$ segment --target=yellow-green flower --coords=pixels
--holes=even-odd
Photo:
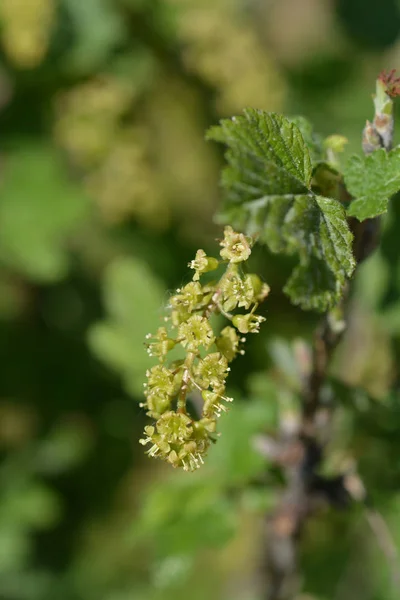
[[[249,333],[258,333],[259,331],[260,324],[266,320],[265,317],[251,313],[244,315],[235,315],[232,320],[232,322],[239,331],[244,334]]]
[[[169,443],[160,435],[156,431],[155,426],[145,426],[144,431],[146,437],[138,441],[143,445],[152,444],[150,448],[147,452],[148,455],[152,457],[159,457],[163,458],[167,457],[171,449]]]
[[[147,383],[147,388],[150,390],[159,390],[163,391],[167,394],[172,394],[174,387],[174,377],[172,373],[165,366],[161,365],[156,365],[146,372],[148,380]]]
[[[148,410],[147,414],[153,418],[157,419],[161,417],[165,412],[170,410],[172,401],[172,397],[162,390],[151,391],[146,397],[146,402],[142,406],[146,407]]]
[[[219,418],[223,412],[228,412],[228,407],[222,402],[232,402],[233,398],[222,396],[221,393],[211,392],[206,390],[201,393],[204,401],[203,413],[205,417],[214,418],[212,417]]]
[[[222,304],[225,311],[231,311],[238,307],[250,308],[251,304],[257,302],[257,295],[260,290],[261,292],[261,282],[259,287],[257,284],[257,276],[247,275],[242,279],[239,274],[235,274],[223,284],[223,300]]]
[[[192,312],[201,301],[202,299],[202,290],[201,285],[197,282],[190,282],[182,288],[177,290],[178,293],[172,296],[170,300],[171,306],[178,310],[183,308],[184,312],[188,313]]]
[[[221,389],[225,383],[225,379],[229,370],[227,359],[218,352],[207,355],[204,359],[199,360],[196,370],[197,381],[202,387],[207,388],[210,386],[215,390]]]
[[[202,346],[207,349],[211,346],[215,339],[213,331],[208,321],[208,319],[199,315],[192,316],[185,322],[180,325],[178,331],[178,338],[183,347],[187,348],[188,351],[195,352]]]
[[[156,423],[156,428],[159,435],[170,444],[172,444],[189,440],[193,431],[191,418],[186,415],[181,413],[177,413],[173,411],[170,411],[163,414]]]
[[[146,339],[151,339],[155,340],[147,344],[147,350],[148,354],[152,357],[154,356],[159,358],[161,362],[164,360],[168,352],[173,349],[176,343],[175,340],[171,339],[168,335],[167,329],[165,327],[161,327],[157,330],[157,334],[153,337],[150,333],[146,337]]]
[[[220,244],[222,247],[220,254],[222,258],[231,262],[232,263],[236,263],[246,261],[249,257],[251,253],[251,247],[249,242],[245,235],[236,232],[228,225],[224,230],[224,238]]]
[[[188,265],[190,268],[195,270],[195,273],[193,277],[193,281],[198,281],[201,275],[204,273],[217,269],[219,264],[219,261],[213,257],[208,257],[203,249],[199,249],[196,254],[195,259],[191,261]]]
[[[221,331],[219,335],[216,339],[216,345],[219,351],[225,356],[228,361],[232,361],[236,356],[239,350],[239,342],[240,340],[236,330],[232,326],[227,326]]]

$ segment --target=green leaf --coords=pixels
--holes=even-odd
[[[380,215],[387,211],[390,197],[400,190],[400,147],[388,152],[381,148],[367,156],[352,156],[347,163],[344,173],[344,178],[347,189],[354,198],[347,211],[350,216],[354,216],[360,221]]]
[[[81,224],[87,215],[89,204],[86,196],[80,187],[73,184],[69,179],[65,168],[52,148],[39,145],[31,146],[21,143],[19,151],[9,151],[4,169],[1,194],[2,198],[0,205],[0,260],[27,276],[40,281],[55,281],[65,276],[68,266],[67,242],[74,229]]]
[[[228,148],[226,155],[228,165],[223,171],[222,184],[227,194],[222,220],[244,230],[251,235],[256,234],[274,253],[299,254],[299,263],[284,289],[294,303],[305,309],[327,310],[339,300],[346,278],[351,276],[355,265],[352,253],[352,235],[348,227],[345,210],[337,200],[316,195],[311,188],[312,170],[309,152],[298,127],[283,116],[252,109],[246,109],[243,116],[221,121],[219,126],[211,128],[207,138],[226,144]]]
[[[184,478],[178,475],[170,476],[166,481],[159,481],[148,490],[143,499],[141,514],[135,524],[133,539],[152,539],[156,541],[157,552],[159,556],[178,555],[188,556],[204,548],[216,548],[224,545],[233,535],[238,525],[233,502],[227,497],[221,488],[221,482],[199,473],[190,478]]]
[[[134,395],[141,395],[143,388],[144,375],[147,368],[154,364],[154,360],[147,355],[144,343],[146,334],[150,332],[155,332],[161,323],[159,318],[164,299],[164,291],[160,282],[156,279],[147,265],[138,259],[123,257],[112,262],[106,271],[104,279],[104,289],[105,303],[109,316],[105,321],[95,324],[89,331],[88,339],[93,352],[105,363],[119,373],[122,377],[127,391]]]
[[[22,481],[16,485],[12,485],[3,494],[2,506],[0,512],[0,521],[24,530],[37,529],[44,529],[54,526],[58,521],[61,515],[61,507],[58,499],[51,488],[44,486],[38,481]]]
[[[251,402],[241,402],[235,400],[234,405],[227,415],[218,422],[218,431],[221,435],[216,444],[210,450],[207,459],[207,467],[213,474],[217,474],[218,481],[228,484],[244,484],[266,470],[266,460],[255,448],[254,440],[257,434],[262,433],[266,423],[271,422],[271,412],[276,411],[277,399],[276,391],[271,384],[268,396],[262,399],[252,398]]]
[[[226,144],[229,148],[227,159],[230,166],[225,169],[223,177],[230,193],[240,193],[237,199],[241,202],[259,197],[260,190],[265,188],[274,193],[284,193],[307,192],[311,177],[311,164],[310,157],[299,129],[287,119],[280,115],[252,109],[244,109],[244,116],[234,117],[222,120],[219,126],[212,127],[207,134],[206,138]],[[268,180],[265,175],[269,176]]]
[[[49,476],[49,475],[60,474],[73,469],[87,458],[92,446],[92,440],[90,434],[86,428],[78,423],[70,423],[66,422],[59,425],[54,426],[47,436],[39,444],[33,460],[36,472]]]
[[[290,122],[297,126],[303,138],[304,142],[308,149],[312,163],[315,163],[323,160],[324,154],[322,137],[315,133],[311,124],[305,117],[301,116],[293,116],[288,118]]]

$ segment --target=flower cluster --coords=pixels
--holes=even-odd
[[[217,420],[232,400],[225,392],[227,374],[230,370],[229,363],[239,354],[244,354],[243,345],[246,333],[256,333],[265,318],[255,313],[259,305],[269,293],[269,287],[253,274],[244,274],[241,267],[251,254],[251,239],[240,233],[235,233],[229,225],[224,232],[219,259],[207,256],[203,250],[198,250],[194,259],[188,265],[194,272],[192,281],[176,291],[169,301],[169,316],[165,318],[166,326],[160,327],[155,335],[148,334],[148,354],[160,361],[148,371],[145,392],[147,414],[155,420],[155,424],[145,427],[145,437],[139,441],[144,445],[150,445],[149,456],[162,458],[173,466],[192,471],[200,467],[216,431]],[[197,392],[202,399],[201,415],[197,420],[187,412],[187,399],[192,392]],[[222,315],[231,322],[217,333],[210,322],[210,316],[216,313]],[[218,281],[202,284],[200,280],[204,274],[219,269],[224,264],[225,269]],[[169,352],[179,347],[185,358],[168,361]],[[233,314],[234,309],[243,308],[249,312]]]
[[[99,209],[100,216],[108,223],[115,224],[123,221],[132,216],[149,225],[163,228],[168,221],[170,209],[161,199],[158,180],[154,175],[153,165],[149,158],[149,138],[145,129],[134,122],[130,117],[132,107],[140,96],[141,87],[131,79],[128,80],[116,73],[100,72],[96,76],[58,93],[55,98],[54,111],[56,116],[53,131],[56,142],[68,156],[70,162],[80,175],[85,189]]]
[[[57,8],[56,0],[0,0],[0,13],[2,44],[7,55],[11,61],[21,68],[30,69],[35,68],[42,62],[48,49],[53,31]]]

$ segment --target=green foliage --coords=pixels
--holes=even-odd
[[[390,152],[380,149],[366,156],[353,156],[347,163],[344,173],[344,179],[348,190],[354,198],[347,209],[348,214],[355,217],[360,221],[380,215],[387,211],[389,199],[400,189],[400,148],[396,148]]]
[[[159,554],[163,556],[185,554],[194,554],[201,549],[225,544],[234,533],[236,526],[233,506],[221,491],[220,487],[206,479],[192,476],[191,478],[183,477],[176,477],[158,485],[149,491],[143,503],[143,512],[141,520],[141,529],[135,533],[135,537],[152,535],[157,537]]]
[[[33,464],[37,472],[46,476],[57,475],[65,473],[76,467],[84,461],[90,453],[92,446],[92,438],[89,432],[81,425],[73,423],[64,423],[54,427],[50,432],[45,439],[32,456]]]
[[[311,123],[303,116],[292,116],[287,119],[298,128],[302,136],[304,142],[309,152],[312,165],[313,165],[319,161],[322,161],[324,157],[322,140],[321,136],[316,133],[315,132]]]
[[[125,257],[121,257],[110,264],[104,276],[104,300],[109,316],[107,320],[96,324],[91,327],[88,334],[89,344],[93,351],[102,361],[120,374],[129,393],[139,397],[143,390],[143,375],[152,364],[152,360],[146,353],[144,347],[144,339],[154,324],[154,316],[160,314],[164,298],[163,290],[159,280],[155,277],[146,264],[139,259]]]
[[[35,550],[34,537],[41,533],[45,534],[57,527],[64,517],[64,506],[61,496],[48,478],[63,472],[70,473],[73,468],[82,463],[86,453],[79,452],[79,444],[75,443],[79,437],[81,448],[84,441],[89,442],[80,427],[65,424],[56,428],[40,440],[31,442],[28,449],[16,449],[11,455],[7,454],[0,467],[1,502],[0,507],[0,597],[5,598],[20,598],[24,600],[42,600],[52,583],[52,575],[46,568],[38,569],[32,565]],[[67,454],[75,456],[73,460],[65,459]],[[42,478],[43,473],[47,476],[47,480]],[[3,411],[3,420],[7,418]]]
[[[88,214],[88,198],[70,180],[61,161],[50,146],[23,143],[20,148],[9,153],[3,174],[2,191],[3,197],[0,207],[0,261],[24,275],[39,281],[55,281],[65,276],[68,268],[68,240],[77,226],[83,224],[85,218]]]
[[[352,235],[348,227],[344,209],[337,200],[316,195],[311,190],[312,167],[309,151],[297,126],[284,117],[247,108],[243,116],[221,121],[220,126],[212,128],[208,133],[208,138],[225,144],[228,148],[226,155],[228,165],[223,171],[222,184],[228,195],[222,220],[230,219],[237,228],[243,227],[248,234],[258,234],[260,240],[276,253],[298,254],[300,261],[284,288],[294,303],[305,309],[327,310],[339,300],[346,278],[351,276],[355,265],[351,250]]]
[[[56,523],[60,516],[60,508],[58,500],[54,495],[50,489],[39,483],[32,481],[27,481],[23,482],[16,482],[15,486],[5,492],[0,519],[3,524],[17,522],[22,530],[27,529],[43,529],[50,527]]]
[[[352,39],[338,45],[335,24],[339,13],[345,31],[362,31],[364,44],[387,36],[382,48],[395,42],[397,22],[393,0],[382,0],[375,12],[386,25],[380,30],[367,5],[358,0],[334,2],[228,2],[224,0],[0,0],[0,494],[0,600],[258,600],[266,594],[257,590],[258,566],[265,544],[265,525],[284,492],[284,473],[270,449],[282,434],[289,442],[302,416],[301,398],[312,355],[306,340],[312,341],[316,316],[299,311],[299,306],[331,306],[340,294],[341,281],[351,271],[348,233],[338,242],[345,218],[339,202],[348,201],[341,169],[342,132],[349,140],[350,154],[358,151],[364,119],[370,116],[371,70],[359,68],[361,59],[373,65],[382,58],[371,49],[348,52]],[[234,326],[223,329],[223,314],[209,319],[220,346],[201,353],[194,378],[199,385],[218,384],[226,374],[226,364],[242,349],[227,377],[226,397],[235,397],[229,412],[218,420],[219,435],[199,473],[180,473],[159,461],[147,460],[138,441],[148,419],[137,403],[149,401],[142,384],[156,360],[146,355],[144,336],[166,326],[163,309],[173,300],[180,309],[196,304],[198,287],[215,286],[226,265],[217,266],[210,257],[222,232],[212,226],[214,211],[219,210],[218,185],[221,157],[216,144],[204,144],[204,129],[233,114],[240,114],[244,105],[265,109],[237,119],[240,127],[225,131],[237,175],[225,206],[225,222],[252,228],[275,255],[256,243],[249,261],[259,280],[241,270],[225,286],[224,313],[245,312],[260,282],[268,281],[272,290],[267,305],[256,308],[267,320],[257,336],[249,336],[244,347]],[[382,222],[382,248],[360,266],[351,285],[351,313],[323,392],[321,437],[329,433],[321,473],[343,475],[357,468],[373,503],[388,522],[395,543],[399,546],[400,414],[396,385],[400,360],[400,209],[395,201]],[[386,600],[399,597],[391,588],[388,563],[360,510],[317,510],[304,529],[299,556],[301,596],[316,600],[339,598]],[[365,196],[359,184],[369,180],[369,164],[381,186],[372,193],[385,209],[397,175],[397,150],[359,160],[354,201]],[[195,388],[188,394],[187,413],[193,419],[202,409],[201,391]],[[183,359],[194,330],[183,326],[186,344],[167,353],[172,363]],[[281,293],[296,260],[300,263],[291,291],[295,307]],[[170,384],[162,369],[150,373],[151,387]],[[242,331],[257,326],[257,320],[242,315],[234,322]],[[371,148],[381,143],[377,122],[367,136]],[[152,397],[146,409],[161,410],[166,396]],[[171,342],[160,335],[158,350],[165,350]],[[384,109],[389,101],[382,87],[379,102]],[[266,207],[247,209],[260,196]],[[231,246],[222,258],[230,261],[237,249]],[[270,112],[307,115],[286,119]],[[186,289],[188,274],[198,276]],[[205,394],[211,410],[216,398]],[[261,127],[264,113],[271,128]]]
[[[271,408],[276,402],[276,388],[271,384],[267,394],[263,399],[254,397],[251,401],[239,403],[229,412],[221,423],[220,430],[221,438],[215,446],[211,448],[207,462],[207,466],[222,483],[228,486],[245,486],[254,478],[261,475],[266,467],[266,461],[257,450],[255,444],[255,437],[262,432],[263,427],[270,419]]]

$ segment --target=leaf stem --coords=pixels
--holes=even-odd
[[[194,361],[196,357],[196,354],[192,352],[188,352],[184,364],[184,370],[182,378],[182,383],[179,391],[177,403],[177,412],[185,415],[187,411],[186,406],[187,395],[189,384],[191,380],[191,371]]]

